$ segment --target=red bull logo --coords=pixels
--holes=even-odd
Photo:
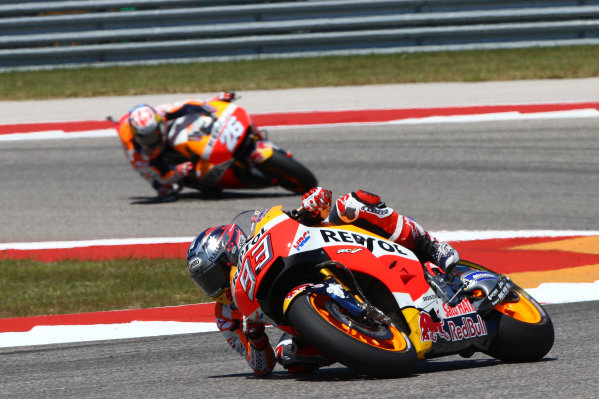
[[[443,339],[447,341],[451,339],[450,335],[443,328],[443,321],[435,322],[431,316],[426,312],[420,312],[419,325],[420,331],[421,333],[420,338],[423,343],[428,341],[435,342],[440,339]]]
[[[480,315],[476,315],[476,322],[473,318],[467,317],[462,317],[462,325],[457,325],[454,321],[449,321],[448,324],[451,334],[453,341],[458,341],[487,335],[488,333],[486,325],[484,321]]]

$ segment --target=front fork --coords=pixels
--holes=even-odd
[[[268,140],[266,133],[258,130],[252,126],[248,136],[249,141],[246,154],[242,157],[251,164],[260,164],[270,159],[275,151],[283,152],[288,157],[292,157],[291,152],[284,150]]]
[[[260,140],[255,142],[255,149],[249,154],[248,159],[250,163],[260,164],[272,157],[274,150],[273,144],[268,141],[264,140]]]
[[[342,282],[327,268],[322,268],[318,271],[323,275],[324,280],[319,283],[315,283],[305,284],[297,287],[288,294],[284,301],[283,308],[283,313],[285,314],[290,303],[302,292],[308,292],[328,296],[350,315],[354,320],[361,320],[372,323],[383,323],[389,325],[393,324],[390,317],[386,315],[367,301],[362,295],[354,293],[351,289]]]

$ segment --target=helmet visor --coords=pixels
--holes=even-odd
[[[201,261],[199,257],[190,260],[188,268],[189,268],[191,278],[207,295],[213,298],[217,297],[223,290],[229,286],[230,263],[227,256],[223,253],[216,261],[210,263]]]
[[[152,148],[161,144],[162,138],[160,133],[158,129],[157,129],[152,132],[145,134],[137,133],[139,134],[134,135],[136,141],[141,145],[145,147]]]

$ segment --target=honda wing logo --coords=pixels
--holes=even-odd
[[[308,231],[305,231],[303,235],[299,237],[299,238],[295,243],[292,247],[299,251],[306,243],[310,238]]]

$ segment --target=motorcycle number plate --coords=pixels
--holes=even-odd
[[[230,117],[228,122],[223,130],[220,135],[220,140],[226,147],[228,151],[232,153],[234,151],[239,139],[243,134],[245,130],[244,126],[234,115]]]

